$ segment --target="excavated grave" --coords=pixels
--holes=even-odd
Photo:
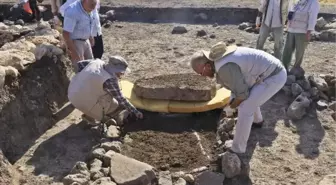
[[[196,74],[187,73],[185,74],[177,74],[161,75],[149,78],[143,78],[136,81],[134,85],[134,89],[135,94],[139,97],[150,99],[170,100],[185,101],[209,101],[215,96],[216,92],[216,86],[215,82],[208,78],[206,78]]]
[[[183,171],[189,171],[203,166],[207,166],[211,163],[213,158],[218,153],[215,149],[216,137],[216,125],[218,118],[218,111],[214,111],[206,112],[196,116],[184,114],[170,114],[148,113],[145,114],[146,116],[144,120],[139,120],[133,123],[126,124],[123,129],[124,139],[123,145],[121,150],[124,155],[149,164],[160,170],[168,170],[172,172]]]

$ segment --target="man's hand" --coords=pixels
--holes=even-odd
[[[261,19],[260,21],[261,17],[258,16],[257,15],[255,24],[257,28],[261,26]]]
[[[71,54],[70,52],[71,60],[71,61],[76,62],[83,60],[85,59],[81,59],[81,57],[75,52],[71,52],[70,50]]]
[[[92,37],[89,38],[89,40],[92,48],[94,46],[95,42],[94,38]]]
[[[230,108],[235,109],[245,100],[243,99],[235,98],[230,105]]]
[[[311,31],[309,29],[306,34],[307,41],[309,42],[311,39]]]
[[[135,114],[137,118],[138,119],[143,119],[143,114],[139,111]]]

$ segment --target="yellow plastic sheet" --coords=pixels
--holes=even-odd
[[[224,88],[217,90],[216,96],[212,100],[205,102],[190,102],[178,101],[160,100],[146,99],[138,97],[133,91],[133,83],[122,79],[121,83],[122,91],[125,97],[137,108],[145,110],[154,112],[177,113],[186,113],[199,112],[203,112],[211,110],[225,106],[229,102],[230,96],[230,91]]]

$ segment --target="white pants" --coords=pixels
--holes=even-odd
[[[259,122],[263,121],[262,115],[260,110],[260,106],[262,105],[274,95],[283,87],[287,79],[287,74],[284,68],[282,71],[275,75],[265,79],[264,81],[257,84],[251,89],[249,97],[239,105],[238,110],[238,118],[234,137],[231,150],[237,153],[245,153],[247,145],[248,140],[253,122]]]

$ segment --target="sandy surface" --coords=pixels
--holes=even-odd
[[[336,167],[335,155],[336,150],[335,141],[335,133],[336,125],[329,110],[317,111],[313,107],[304,119],[295,122],[287,119],[285,111],[291,100],[281,92],[261,107],[265,123],[264,128],[252,131],[249,139],[248,150],[243,157],[244,161],[249,163],[251,168],[250,179],[238,179],[225,182],[224,185],[259,184],[279,184],[316,185],[326,175],[335,173]],[[196,51],[200,49],[207,49],[218,41],[226,41],[230,39],[235,39],[236,43],[251,47],[255,46],[257,35],[238,30],[236,26],[223,26],[215,28],[210,25],[186,25],[188,33],[180,35],[170,34],[174,24],[148,24],[117,22],[113,24],[109,29],[103,28],[105,55],[121,55],[127,59],[133,72],[125,76],[132,81],[143,77],[147,77],[158,74],[183,73],[192,72],[188,65],[189,57]],[[41,137],[37,141],[15,165],[18,168],[22,168],[26,178],[25,182],[29,185],[61,184],[60,181],[78,160],[84,160],[90,149],[96,142],[91,131],[84,128],[80,122],[80,113],[70,111],[68,116],[63,119]],[[184,169],[195,167],[190,164],[194,162],[198,165],[203,165],[205,160],[194,156],[197,152],[190,152],[189,159],[176,150],[184,146],[182,151],[189,152],[196,141],[190,136],[190,128],[196,128],[185,123],[175,127],[170,125],[178,122],[167,119],[165,124],[148,113],[144,115],[153,119],[142,127],[128,127],[129,135],[135,139],[134,144],[126,146],[125,152],[129,155],[142,160],[158,167],[168,164],[174,166],[172,170]],[[333,74],[335,67],[335,43],[319,42],[310,42],[305,55],[303,66],[307,73],[314,73]],[[200,131],[206,150],[211,151],[214,134],[204,129]],[[215,34],[215,39],[196,37],[196,32],[202,28],[209,34]],[[272,43],[267,40],[266,49],[272,51]],[[215,122],[204,121],[197,124],[210,124]],[[167,134],[178,129],[178,135]],[[172,142],[181,142],[175,145],[165,146]],[[160,154],[154,156],[148,155],[152,152]],[[144,151],[141,146],[148,146]],[[169,164],[169,159],[176,161]],[[167,157],[167,153],[173,154]]]

